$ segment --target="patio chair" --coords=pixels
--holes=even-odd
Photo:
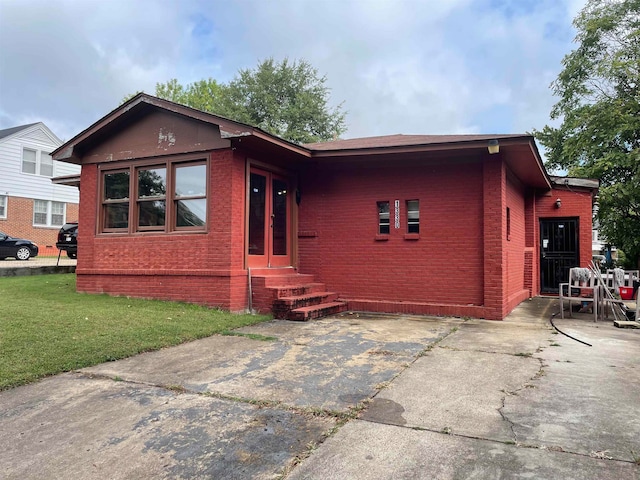
[[[635,314],[635,320],[640,322],[640,303],[638,300],[638,287],[640,284],[640,271],[636,270],[628,270],[614,269],[607,271],[606,282],[606,287],[609,292],[604,292],[600,299],[602,307],[601,312],[602,316],[607,319],[609,318],[609,310],[613,311],[616,320],[620,319],[625,320],[629,319],[629,311]]]
[[[599,284],[595,272],[588,268],[571,268],[569,272],[569,283],[560,283],[559,292],[561,318],[564,318],[564,303],[568,301],[569,313],[572,317],[572,307],[573,303],[579,303],[584,308],[590,304],[593,311],[594,321],[597,321]]]

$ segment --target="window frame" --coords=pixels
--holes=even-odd
[[[391,222],[390,224],[391,216],[391,203],[388,199],[384,201],[376,201],[377,213],[377,235],[384,235],[382,236],[390,235],[391,229]],[[387,214],[386,225],[383,223],[383,215],[386,214],[379,209],[386,204],[387,209],[386,216]],[[386,226],[387,231],[383,231],[383,228]]]
[[[135,216],[131,217],[131,210],[130,213],[130,217],[135,219],[135,232],[164,232],[168,223],[167,214],[167,192],[169,189],[169,179],[166,162],[165,164],[142,165],[134,167],[135,175]],[[140,197],[139,171],[157,170],[158,169],[165,169],[165,176],[164,181],[165,191],[164,195],[156,196]],[[164,220],[164,225],[140,225],[140,204],[155,202],[157,201],[164,201],[165,205]],[[132,180],[130,175],[130,189]]]
[[[39,228],[59,228],[63,226],[66,222],[66,202],[62,202],[49,200],[33,199],[32,216],[32,226]],[[62,206],[62,222],[59,224],[51,222],[54,215],[60,215],[53,213],[53,208],[54,204],[58,204]],[[45,204],[46,208],[46,212],[36,212],[36,208],[37,202],[41,202]],[[45,215],[45,223],[36,223],[35,217],[36,213]]]
[[[420,235],[420,199],[410,199],[405,201],[406,215],[406,223],[407,221],[406,229],[406,233],[412,235]],[[417,210],[411,210],[409,207],[410,202],[417,202]],[[411,214],[417,214],[416,218],[411,218]],[[415,231],[411,230],[412,225],[416,227]]]
[[[8,203],[8,196],[4,195],[0,195],[0,219],[6,219],[7,217]]]
[[[105,164],[99,166],[99,186],[97,234],[102,235],[124,234],[129,235],[162,234],[169,234],[181,232],[204,233],[208,232],[210,221],[210,183],[209,179],[210,171],[210,153],[200,154],[183,155],[160,158],[137,159],[126,163],[120,161],[117,166]],[[104,224],[105,218],[105,177],[108,173],[129,172],[128,228],[105,228]],[[193,196],[175,196],[175,169],[186,165],[203,165],[205,169],[205,194]],[[204,199],[206,208],[204,226],[194,226],[180,227],[176,225],[177,217],[176,213],[178,200]],[[166,191],[164,197],[139,198],[138,171],[165,168],[166,173],[165,182]],[[139,203],[149,201],[157,201],[158,199],[165,200],[165,226],[139,226]]]
[[[23,146],[22,149],[21,164],[20,173],[27,175],[31,175],[42,176],[48,178],[53,178],[55,175],[55,162],[51,156],[51,152]],[[35,153],[35,157],[33,162],[29,161],[25,163],[34,164],[34,172],[29,172],[24,170],[25,160],[25,153],[26,151]],[[42,167],[43,165],[42,160],[43,156],[46,156],[51,159],[50,164],[48,161],[45,165],[51,165],[51,174],[42,174]]]

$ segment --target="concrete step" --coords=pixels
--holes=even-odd
[[[289,274],[274,274],[266,276],[252,276],[252,280],[257,283],[261,284],[268,288],[282,286],[298,286],[311,283],[314,283],[314,276],[309,274],[303,274],[291,273]]]
[[[334,302],[338,297],[337,293],[323,291],[293,296],[278,298],[273,302],[272,312],[275,318],[283,319],[288,317],[290,311],[304,307]]]
[[[347,303],[340,301],[335,301],[331,302],[323,303],[316,305],[307,306],[291,310],[287,318],[290,320],[305,321],[339,313],[347,310]]]
[[[267,287],[271,290],[275,290],[275,298],[281,298],[292,297],[320,292],[325,292],[325,284],[321,283],[306,283],[308,284],[296,285],[283,285],[273,286]]]

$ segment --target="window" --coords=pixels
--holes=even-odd
[[[44,200],[34,200],[33,217],[33,226],[56,227],[61,227],[65,222],[65,203],[61,202],[48,201]]]
[[[22,172],[29,174],[36,174],[49,177],[53,177],[53,162],[52,158],[48,153],[31,149],[25,148],[24,147],[22,157]]]
[[[118,231],[127,230],[129,225],[129,207],[130,171],[119,171],[121,172],[105,173],[103,179],[103,200],[102,204],[103,220],[103,231]]]
[[[22,173],[36,174],[37,152],[34,150],[26,149],[26,147],[23,151],[22,166]]]
[[[5,196],[0,195],[0,218],[4,219],[5,218],[7,217],[7,197]]]
[[[40,152],[40,175],[49,177],[53,177],[53,161],[52,157],[48,154],[44,152]]]
[[[207,166],[204,160],[190,161],[168,161],[161,164],[142,165],[134,164],[125,169],[102,172],[102,206],[101,231],[105,233],[157,231],[164,232],[179,230],[202,230],[206,227],[207,209]]]
[[[175,179],[174,200],[176,215],[176,227],[203,227],[206,223],[206,164],[190,165],[175,166]]]
[[[510,208],[509,207],[506,207],[506,240],[510,240],[511,231],[511,227]]]
[[[377,203],[378,211],[378,225],[379,223],[378,232],[380,234],[390,234],[390,201],[382,201]]]
[[[137,188],[137,205],[138,230],[164,230],[166,213],[166,167],[146,167],[138,169],[137,176],[138,187]]]
[[[419,215],[419,200],[409,200],[406,202],[407,218],[407,233],[419,233],[420,222]]]

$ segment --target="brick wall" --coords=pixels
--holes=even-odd
[[[96,165],[84,165],[82,169],[81,209],[79,221],[77,283],[78,291],[180,300],[220,307],[233,311],[243,310],[247,303],[247,276],[242,264],[243,260],[245,171],[244,158],[229,149],[213,151],[210,157],[210,176],[208,210],[209,227],[207,233],[187,233],[183,232],[131,234],[96,234],[99,171]]]
[[[0,219],[0,231],[4,232],[12,236],[28,239],[36,243],[39,247],[41,255],[46,254],[57,255],[58,251],[55,247],[58,232],[61,227],[45,227],[33,226],[33,211],[34,199],[8,196],[7,201],[7,219]],[[66,203],[66,216],[67,220],[76,220],[78,217],[78,204]]]
[[[540,276],[540,263],[539,259],[540,245],[540,219],[551,218],[578,218],[579,237],[578,242],[580,267],[588,267],[592,259],[592,197],[591,192],[578,189],[571,190],[557,186],[552,191],[536,197],[535,204],[536,219],[535,226],[535,238],[534,259],[535,273],[537,281],[534,285],[534,294],[539,294],[540,290],[539,280]],[[556,208],[556,199],[561,199],[561,208]]]
[[[504,267],[506,275],[506,296],[505,315],[523,300],[530,296],[530,291],[525,284],[525,278],[527,274],[526,255],[526,236],[525,189],[522,183],[508,171],[506,187],[506,205],[504,213],[506,217],[506,208],[509,208],[510,224],[510,233],[507,237],[505,218],[505,231],[503,237],[503,242],[506,238],[505,246],[506,258]]]
[[[483,211],[483,166],[480,158],[467,158],[454,161],[428,163],[421,161],[411,164],[389,161],[378,165],[366,164],[351,167],[323,166],[311,168],[301,176],[300,187],[301,192],[299,248],[300,272],[313,274],[331,290],[350,301],[350,309],[359,306],[366,310],[432,313],[447,311],[451,314],[480,316],[484,300]],[[406,200],[420,200],[420,235],[407,235]],[[391,205],[390,235],[378,235],[377,201],[389,201]],[[400,229],[394,227],[394,200],[400,200]]]

